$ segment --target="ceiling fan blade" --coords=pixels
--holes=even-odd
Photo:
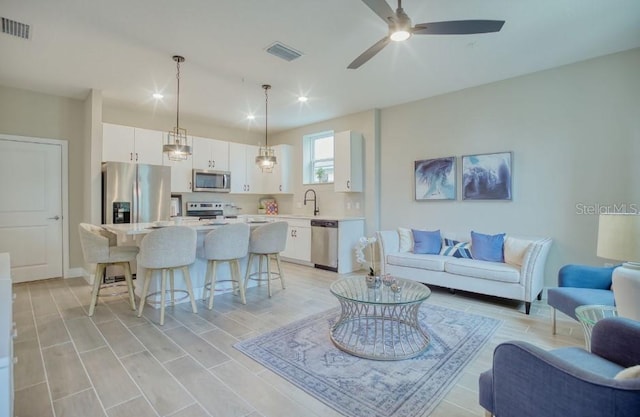
[[[505,22],[498,20],[462,20],[458,21],[448,21],[417,24],[412,31],[413,34],[429,34],[438,35],[471,34],[496,32],[500,31]]]
[[[384,20],[387,24],[391,22],[395,17],[395,13],[393,10],[385,0],[362,0],[370,9]]]
[[[347,68],[350,69],[356,69],[358,68],[369,60],[379,52],[390,42],[390,37],[386,36],[371,47],[364,52],[351,63]]]

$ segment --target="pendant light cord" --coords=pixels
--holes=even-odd
[[[265,94],[265,148],[268,148],[268,96],[268,91],[271,87],[270,85],[266,84],[262,85],[263,90],[264,88]]]
[[[180,97],[180,59],[178,59],[180,58],[176,59],[177,67],[177,76],[176,74],[177,82],[177,111],[176,122],[176,126],[179,130],[179,117]]]

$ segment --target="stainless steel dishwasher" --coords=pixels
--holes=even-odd
[[[334,220],[311,220],[311,261],[316,268],[337,272],[338,268],[338,221]]]

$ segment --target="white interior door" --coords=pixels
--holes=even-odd
[[[62,149],[61,145],[18,141],[0,139],[0,187],[2,198],[0,198],[0,252],[9,252],[11,257],[12,276],[14,282],[19,282],[63,276],[62,191]]]

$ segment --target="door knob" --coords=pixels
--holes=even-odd
[[[59,220],[60,218],[61,217],[57,215],[53,217],[49,217],[48,219],[55,220]]]

